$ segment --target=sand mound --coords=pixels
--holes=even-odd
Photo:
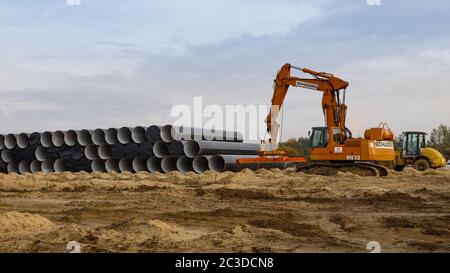
[[[0,233],[40,233],[47,232],[56,228],[56,225],[49,220],[37,214],[22,213],[14,211],[0,214]]]
[[[425,171],[422,174],[425,176],[445,176],[446,171],[444,170],[446,169],[429,169]]]
[[[325,177],[317,175],[309,175],[308,179],[307,180],[308,182],[313,183],[322,183],[327,181],[327,179]]]
[[[253,175],[255,174],[254,171],[250,170],[252,169],[245,168],[241,170],[240,173],[248,175]]]
[[[388,189],[375,186],[372,186],[363,188],[357,190],[357,192],[356,196],[381,196],[385,194],[389,191]]]
[[[343,199],[346,198],[346,195],[340,192],[335,191],[328,187],[323,187],[319,189],[318,189],[309,196],[311,198],[318,199],[337,200]]]
[[[214,192],[219,198],[224,199],[230,198],[237,199],[250,199],[248,200],[257,199],[264,199],[268,200],[270,199],[274,199],[274,197],[271,193],[267,193],[263,191],[255,189],[247,188],[249,189],[240,188],[222,187],[215,190],[214,191]]]
[[[409,199],[413,198],[410,194],[406,193],[403,191],[395,189],[391,189],[391,190],[374,186],[370,186],[372,187],[368,187],[357,190],[355,195],[353,196],[357,198],[368,199],[378,198],[385,199],[392,199],[392,201],[398,201],[401,199]]]
[[[421,172],[416,170],[412,168],[405,168],[402,173],[403,176],[420,176],[421,174]]]
[[[139,234],[146,238],[151,238],[155,240],[162,241],[181,241],[190,240],[196,237],[194,233],[190,232],[184,228],[175,224],[165,222],[158,219],[154,219],[146,221],[139,220],[135,219],[130,219],[126,221],[112,226],[113,229],[126,237],[131,238],[133,233],[135,237],[141,237],[136,235]],[[131,235],[129,236],[127,234]]]
[[[256,170],[255,172],[257,175],[269,177],[273,175],[274,174],[270,171],[266,169],[258,169],[260,170]]]
[[[356,174],[349,172],[341,172],[339,171],[336,175],[337,177],[348,178],[359,178],[361,177],[357,174]]]
[[[228,176],[224,177],[221,182],[226,183],[233,183],[240,184],[244,182],[244,180],[246,184],[253,182],[259,182],[264,181],[264,178],[254,175],[253,171],[246,169],[245,170],[247,171],[238,172]],[[248,173],[250,172],[251,174]]]

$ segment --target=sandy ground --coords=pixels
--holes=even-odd
[[[368,241],[379,241],[383,252],[450,252],[450,170],[443,170],[420,173],[408,168],[403,174],[393,173],[387,178],[360,177],[349,173],[340,173],[336,176],[329,177],[296,173],[292,170],[267,170],[218,173],[208,172],[202,175],[173,173],[167,174],[130,173],[114,174],[89,173],[35,174],[24,175],[0,174],[0,252],[65,252],[68,241],[79,241],[83,252],[365,252]]]

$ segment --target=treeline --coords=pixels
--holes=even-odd
[[[428,145],[428,146],[436,149],[440,151],[448,161],[450,158],[450,127],[442,124],[437,128],[433,129],[429,136]]]
[[[428,146],[436,149],[440,151],[446,158],[448,161],[450,158],[450,126],[441,125],[437,128],[433,129],[428,138]],[[309,158],[310,154],[310,142],[309,138],[303,137],[298,138],[292,138],[287,141],[280,144],[280,149],[286,151],[289,156],[296,157],[304,157]],[[399,140],[397,137],[395,141],[396,145]]]
[[[297,139],[293,138],[288,139],[287,141],[288,142],[280,143],[279,149],[287,152],[288,156],[293,157],[302,157],[309,158],[310,154],[310,142],[309,138],[303,137],[301,137]]]

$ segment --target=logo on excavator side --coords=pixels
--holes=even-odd
[[[296,84],[297,87],[301,87],[314,90],[318,90],[318,85],[316,84],[308,83],[300,81],[297,81]]]
[[[391,141],[375,141],[374,146],[376,147],[374,148],[381,149],[393,149],[394,147],[393,142]]]

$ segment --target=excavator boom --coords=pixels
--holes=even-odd
[[[271,102],[272,107],[265,121],[267,126],[267,131],[270,135],[270,142],[276,145],[279,126],[277,122],[278,115],[286,96],[290,86],[299,87],[323,92],[322,103],[322,107],[326,122],[327,127],[331,128],[336,127],[340,128],[342,140],[349,133],[345,126],[345,118],[347,106],[345,104],[345,90],[349,84],[345,81],[329,73],[321,72],[317,72],[313,70],[305,68],[299,68],[288,64],[284,64],[278,73],[274,81],[274,90]],[[291,77],[291,69],[295,69],[312,76],[312,78]],[[343,90],[343,100],[340,99],[340,91]]]

